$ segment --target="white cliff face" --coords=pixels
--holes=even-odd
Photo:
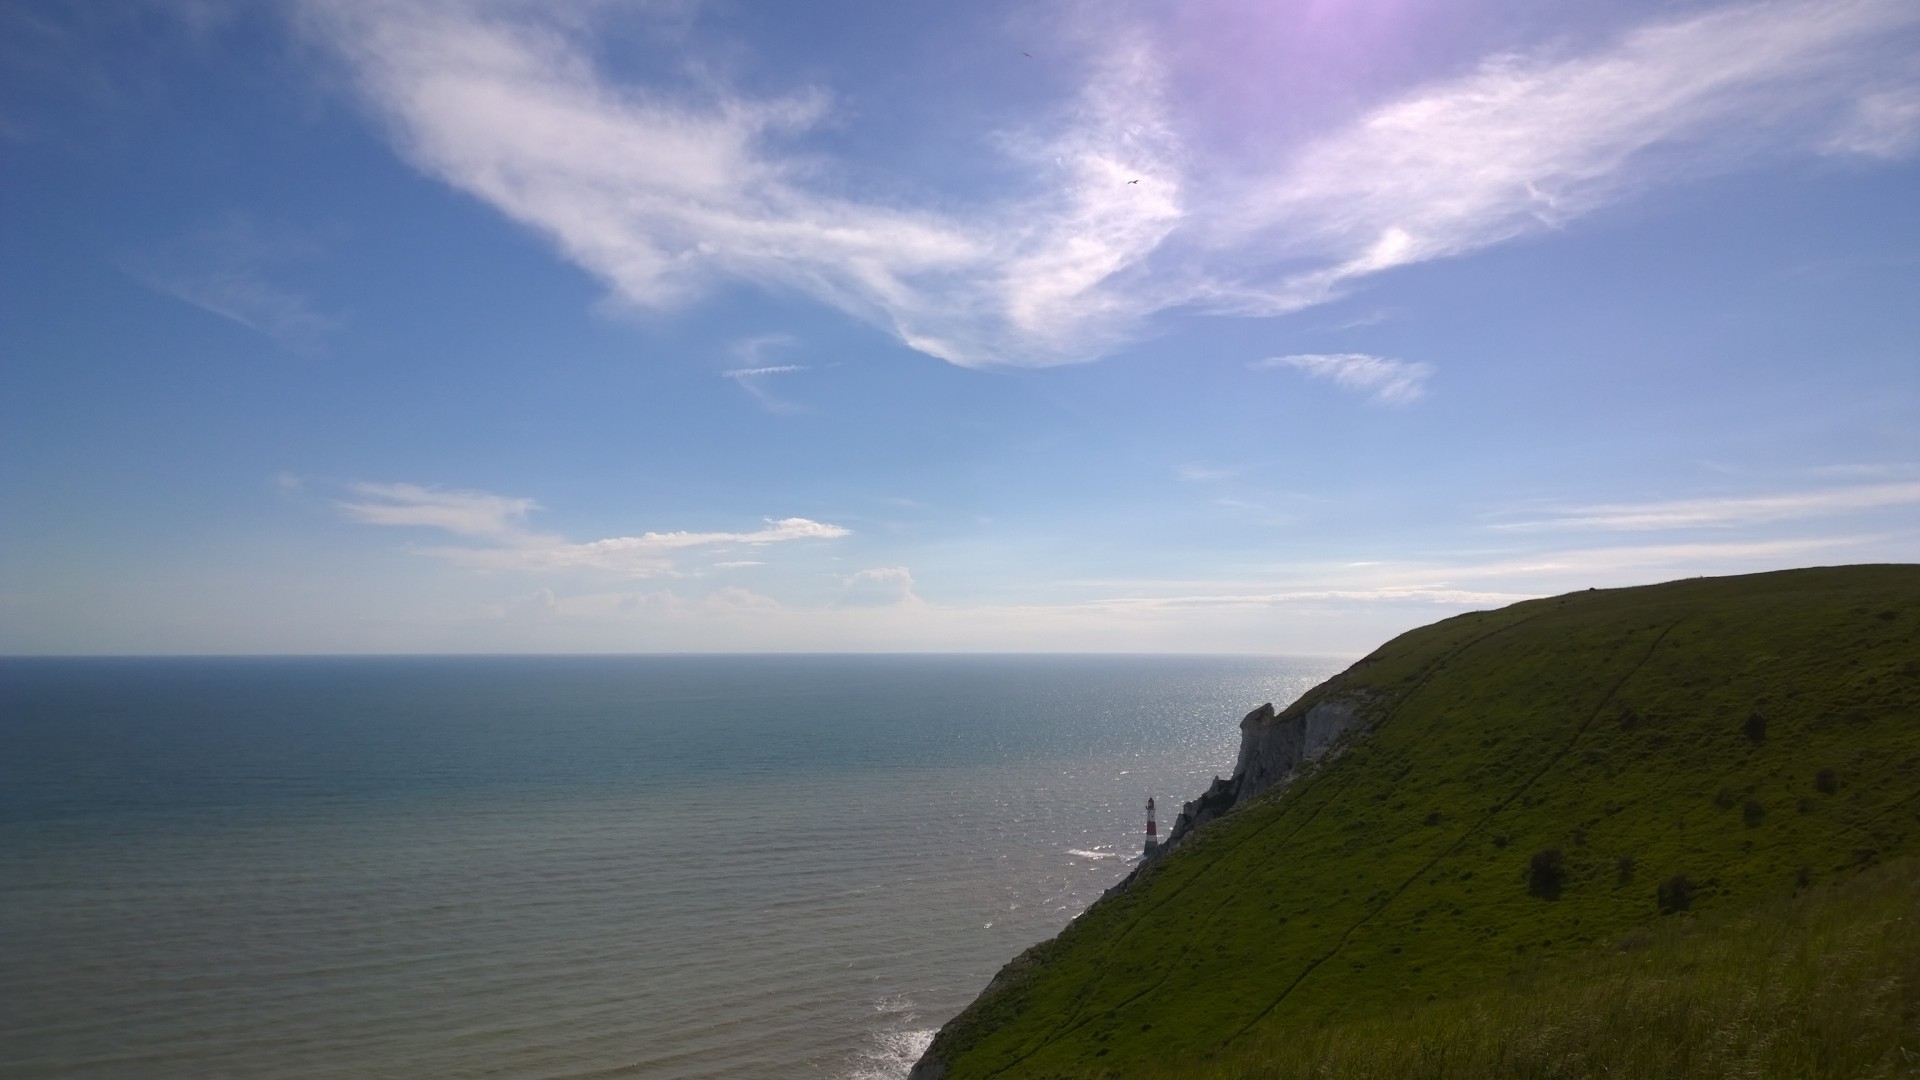
[[[1360,726],[1360,700],[1332,696],[1315,704],[1302,714],[1277,718],[1270,703],[1249,714],[1241,723],[1242,743],[1234,774],[1236,802],[1249,799],[1285,781],[1303,764],[1319,760],[1341,737]]]
[[[1241,748],[1231,780],[1216,779],[1205,793],[1184,805],[1157,854],[1163,854],[1178,844],[1191,830],[1247,800],[1290,781],[1302,766],[1319,760],[1335,749],[1345,736],[1363,726],[1365,698],[1355,693],[1343,695],[1336,692],[1325,695],[1305,710],[1277,713],[1270,702],[1252,711],[1241,722]]]

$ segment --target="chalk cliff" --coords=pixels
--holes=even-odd
[[[1184,804],[1155,858],[1173,849],[1194,829],[1269,790],[1285,786],[1301,769],[1335,752],[1345,737],[1364,726],[1369,695],[1361,691],[1343,691],[1345,673],[1327,681],[1289,708],[1277,712],[1271,703],[1261,705],[1240,720],[1241,742],[1234,770],[1229,779],[1216,778],[1204,794]]]

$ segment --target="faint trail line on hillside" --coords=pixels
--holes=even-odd
[[[1219,1045],[1223,1048],[1243,1036],[1273,1012],[1288,996],[1323,964],[1340,953],[1355,932],[1388,907],[1410,886],[1431,871],[1438,862],[1455,852],[1505,808],[1526,792],[1573,749],[1624,685],[1644,667],[1670,632],[1686,618],[1682,616],[1661,630],[1643,656],[1607,690],[1588,717],[1559,750],[1555,753],[1531,776],[1447,847],[1438,853],[1376,906],[1349,927],[1327,953],[1312,962],[1264,1009]]]
[[[1171,902],[1207,875],[1207,871],[1246,845],[1289,819],[1285,814],[1251,832],[1232,845],[1203,870],[1140,913],[1110,939],[1095,970],[1099,973],[1087,991],[1080,995],[1067,1020],[1019,1056],[987,1074],[989,1080],[1018,1065],[1066,1035],[1088,1024],[1092,1018],[1080,1015],[1103,983],[1114,951],[1137,929],[1145,918]],[[1457,645],[1433,659],[1379,721],[1368,728],[1367,735],[1376,734],[1396,718],[1405,702],[1411,699],[1457,657],[1489,639],[1553,613],[1556,609],[1542,611],[1498,626]],[[1161,988],[1191,951],[1190,940],[1158,979],[1107,1009],[1114,1012]],[[1317,805],[1285,835],[1288,840],[1310,825],[1322,810],[1355,782],[1355,769],[1343,776],[1339,791]],[[1301,793],[1302,799],[1325,774],[1315,773]],[[1207,916],[1210,922],[1227,901],[1223,898]]]

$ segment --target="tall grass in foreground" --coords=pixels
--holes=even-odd
[[[1829,1078],[1920,1077],[1920,860],[1908,859],[1743,914],[1711,918],[1669,917],[1630,935],[1607,953],[1516,970],[1498,987],[1456,1000],[1433,1001],[1387,1017],[1304,1030],[1255,1031],[1211,1060],[1141,1072],[1139,1077],[1205,1080],[1520,1078]]]

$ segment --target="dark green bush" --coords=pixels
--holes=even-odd
[[[1688,909],[1698,889],[1685,874],[1678,874],[1659,884],[1656,893],[1657,904],[1662,914],[1670,914]]]
[[[1531,857],[1526,875],[1529,892],[1536,896],[1550,900],[1558,898],[1565,882],[1566,870],[1561,849],[1551,848],[1538,851]]]

